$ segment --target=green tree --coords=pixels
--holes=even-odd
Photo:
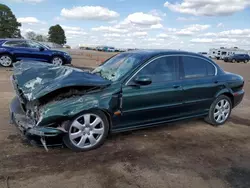
[[[52,26],[49,28],[48,37],[48,41],[51,42],[62,45],[66,44],[66,38],[65,33],[63,29],[60,25],[56,24],[58,25]]]
[[[0,3],[0,38],[19,38],[21,37],[21,33],[19,28],[21,25],[21,23],[17,22],[17,20],[15,16],[12,12],[10,8],[9,7],[5,5]]]

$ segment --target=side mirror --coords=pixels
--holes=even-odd
[[[39,47],[39,51],[44,51],[46,49],[43,47]]]
[[[134,81],[136,84],[141,85],[148,85],[152,83],[152,81],[150,77],[146,76],[139,76],[135,78]]]

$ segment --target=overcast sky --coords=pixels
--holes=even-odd
[[[2,2],[9,6],[22,24],[21,32],[24,36],[26,32],[31,31],[47,35],[48,29],[51,25],[60,24],[66,32],[67,40],[69,45],[76,46],[80,44],[87,45],[108,45],[124,48],[136,48],[179,49],[193,51],[208,51],[209,48],[222,46],[229,47],[236,46],[250,50],[250,0],[156,0],[54,0],[2,0]]]

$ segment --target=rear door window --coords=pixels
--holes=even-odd
[[[205,60],[204,60],[200,58],[187,56],[183,56],[182,58],[183,74],[181,77],[183,79],[187,79],[200,78],[210,76],[214,76],[215,74],[215,67],[210,63]]]
[[[27,45],[26,41],[8,41],[2,46],[13,47],[27,47]]]

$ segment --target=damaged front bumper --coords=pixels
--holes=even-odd
[[[58,137],[64,136],[62,135],[66,132],[58,128],[50,127],[42,127],[36,126],[36,124],[31,118],[27,117],[17,96],[11,101],[10,108],[10,123],[16,125],[18,128],[22,133],[24,135],[28,138],[39,137],[41,138],[41,143],[44,147],[44,143],[46,146],[46,144],[45,140],[49,138]]]

